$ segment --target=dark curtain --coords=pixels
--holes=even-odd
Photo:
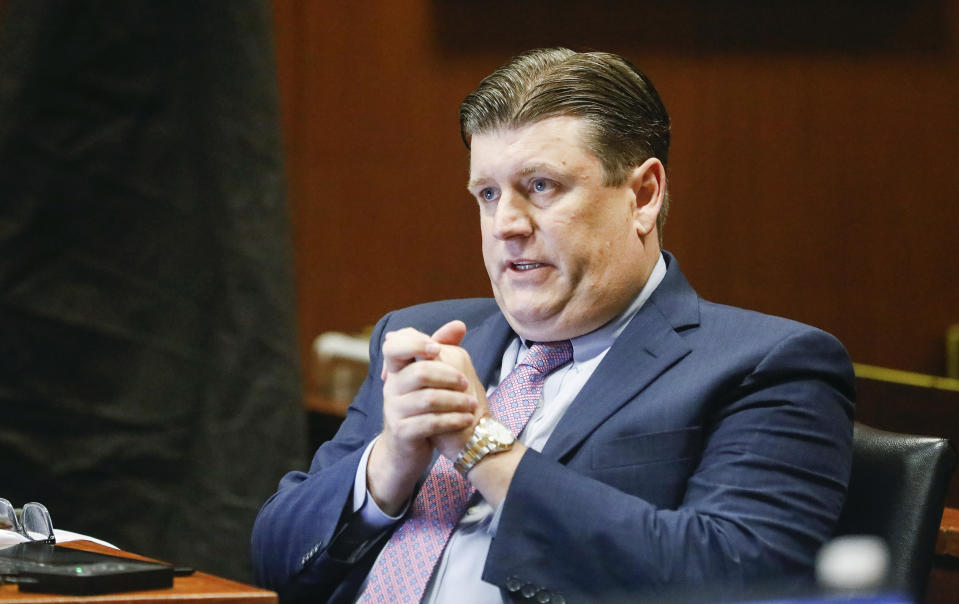
[[[20,505],[31,499],[46,503],[57,527],[93,535],[132,551],[241,580],[249,580],[248,539],[255,513],[285,471],[304,464],[305,430],[296,347],[289,221],[284,196],[271,16],[268,2],[251,0],[225,2],[5,0],[0,21],[0,495]]]

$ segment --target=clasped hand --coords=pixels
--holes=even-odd
[[[459,346],[466,331],[465,323],[452,320],[430,336],[411,328],[386,333],[383,347],[383,430],[371,453],[367,468],[368,488],[382,510],[391,514],[399,510],[412,493],[416,482],[431,462],[434,448],[451,460],[462,450],[479,418],[488,413],[485,391],[476,374],[468,353]]]

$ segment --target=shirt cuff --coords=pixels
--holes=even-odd
[[[409,501],[397,516],[390,516],[381,510],[368,490],[366,480],[368,459],[373,446],[380,436],[376,436],[367,447],[359,463],[354,480],[353,497],[353,512],[358,514],[354,521],[360,521],[368,527],[374,529],[384,529],[401,519],[406,513],[409,507]]]
[[[500,502],[500,504],[494,509],[490,523],[487,528],[487,532],[490,537],[495,537],[498,527],[502,513],[503,506],[504,502]]]

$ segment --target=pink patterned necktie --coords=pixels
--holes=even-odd
[[[366,588],[358,602],[419,602],[435,566],[450,536],[463,513],[474,490],[471,484],[455,470],[451,461],[441,455],[434,464],[407,517],[392,535],[369,574]],[[568,341],[533,344],[523,361],[513,369],[488,399],[491,413],[510,428],[516,436],[522,431],[539,401],[546,375],[572,359],[572,344]]]

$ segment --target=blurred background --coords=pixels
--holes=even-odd
[[[467,158],[457,127],[457,105],[480,79],[513,55],[530,47],[561,44],[623,53],[651,77],[671,114],[674,129],[668,175],[674,203],[665,231],[665,246],[676,254],[685,273],[705,298],[792,317],[834,332],[858,361],[944,376],[946,328],[959,320],[959,168],[959,4],[953,0],[733,1],[474,2],[441,0],[350,3],[275,2],[274,7],[278,65],[297,268],[298,314],[304,355],[313,335],[329,329],[359,329],[394,307],[442,297],[488,295],[489,287],[481,261],[475,210],[465,191]]]
[[[482,77],[523,49],[556,45],[620,52],[651,76],[674,120],[669,175],[673,202],[664,241],[702,297],[808,322],[835,334],[847,346],[861,376],[861,418],[888,429],[944,434],[959,429],[959,341],[948,332],[959,320],[959,0],[503,1],[415,0],[227,2],[223,3],[0,0],[0,411],[0,497],[45,501],[62,527],[88,532],[136,551],[245,578],[246,541],[254,513],[287,468],[306,468],[311,451],[334,431],[350,384],[331,395],[328,362],[317,359],[313,341],[327,331],[359,335],[392,308],[440,298],[489,295],[474,204],[466,193],[467,157],[457,129],[457,105]]]

